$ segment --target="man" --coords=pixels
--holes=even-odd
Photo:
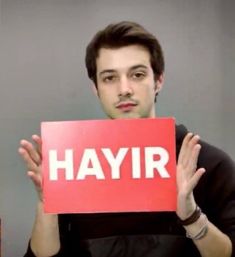
[[[28,175],[32,180],[38,194],[37,212],[28,250],[25,256],[117,256],[174,257],[192,257],[196,256],[209,257],[226,257],[235,256],[234,242],[235,238],[235,164],[226,154],[212,146],[200,140],[199,136],[190,133],[181,125],[176,128],[177,136],[176,140],[177,148],[177,213],[131,213],[54,215],[43,213],[43,207],[41,165],[41,140],[39,136],[33,134],[32,138],[37,146],[33,146],[28,140],[21,140],[21,146],[19,152],[27,165]],[[138,24],[129,22],[122,22],[116,24],[112,24],[96,34],[88,46],[86,54],[86,64],[89,76],[94,83],[94,90],[100,101],[105,113],[110,119],[127,118],[154,118],[156,98],[163,85],[164,60],[161,46],[155,37]]]

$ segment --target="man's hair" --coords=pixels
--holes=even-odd
[[[153,71],[156,79],[164,72],[164,58],[162,49],[156,37],[151,34],[144,28],[140,25],[136,23],[127,21],[122,22],[108,25],[104,30],[98,31],[86,48],[86,55],[85,59],[88,76],[95,84],[97,88],[97,79],[96,75],[97,71],[96,60],[99,55],[99,51],[101,48],[116,49],[122,47],[136,44],[145,47],[149,51],[150,55],[150,60]]]

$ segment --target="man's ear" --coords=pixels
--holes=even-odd
[[[163,72],[160,76],[159,75],[157,79],[156,77],[155,86],[155,94],[159,93],[161,90],[163,86],[164,82],[164,77]]]
[[[96,85],[93,83],[92,86],[92,90],[95,95],[99,98],[99,93]]]

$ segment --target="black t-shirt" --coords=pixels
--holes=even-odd
[[[59,253],[54,256],[72,257],[79,256],[83,257],[87,256],[92,257],[195,257],[200,257],[199,252],[191,239],[186,238],[184,229],[179,223],[175,212],[152,212],[148,213],[144,213],[117,213],[83,214],[67,214],[59,215],[59,223],[61,248]],[[194,192],[196,202],[211,222],[230,237],[233,243],[233,257],[235,257],[235,164],[224,152],[202,141],[200,143],[202,147],[198,161],[198,167],[204,167],[206,172],[200,180]],[[182,125],[176,127],[176,151],[178,156],[182,141],[187,132],[186,128]],[[25,257],[30,257],[34,256],[29,246]]]

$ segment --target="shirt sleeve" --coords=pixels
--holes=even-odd
[[[200,206],[207,215],[210,221],[216,226],[231,239],[233,248],[232,257],[235,257],[235,163],[226,153],[219,149],[203,142],[202,145],[202,157],[199,161],[199,167],[206,167],[206,172],[203,176],[202,182],[197,189],[197,192],[195,192],[200,199],[203,206]]]
[[[36,257],[32,251],[31,247],[30,246],[30,241],[29,241],[27,249],[27,251],[24,256],[25,257]]]
[[[235,165],[233,161],[228,157],[227,157],[223,159],[219,168],[220,172],[220,179],[218,176],[218,181],[222,181],[218,185],[218,192],[221,192],[222,196],[221,203],[220,205],[221,211],[218,210],[219,215],[218,216],[219,223],[219,227],[224,233],[228,235],[232,242],[232,246],[233,250],[232,253],[232,257],[235,257]],[[219,200],[219,194],[218,196],[217,200],[218,198]]]

